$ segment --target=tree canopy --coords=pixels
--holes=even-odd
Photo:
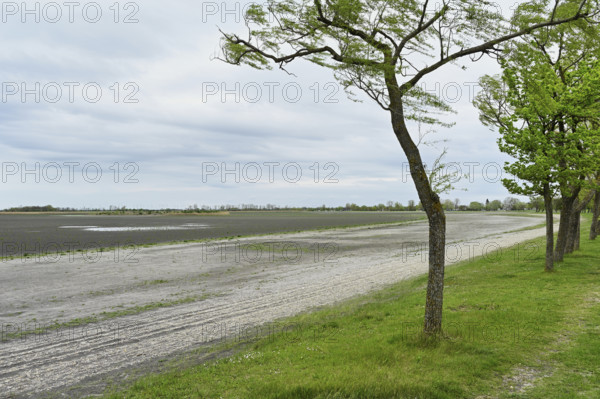
[[[597,184],[592,177],[600,170],[599,143],[600,133],[598,129],[600,117],[600,32],[596,24],[590,24],[585,21],[575,21],[549,30],[543,29],[532,32],[524,36],[524,41],[512,43],[504,52],[499,59],[503,72],[501,76],[485,76],[479,80],[483,89],[473,101],[479,111],[482,124],[498,128],[500,135],[498,142],[500,150],[512,156],[515,161],[506,163],[505,170],[516,178],[503,179],[503,183],[510,192],[525,195],[543,195],[548,217],[547,271],[552,269],[552,200],[556,191],[560,192],[564,200],[557,246],[557,259],[561,260],[564,247],[567,224],[572,206],[582,188]],[[516,14],[514,18],[516,25],[527,24],[543,18],[543,11],[530,6],[526,13]]]

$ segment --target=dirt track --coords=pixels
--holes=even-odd
[[[415,251],[426,249],[427,235],[426,221],[396,226],[365,227],[269,236],[203,244],[191,244],[143,248],[138,251],[124,249],[96,254],[81,254],[0,262],[1,287],[0,294],[0,397],[33,397],[131,368],[154,359],[166,358],[287,316],[368,292],[394,282],[426,272],[426,255]],[[543,222],[541,217],[514,217],[501,215],[451,214],[448,218],[447,264],[491,252],[544,234],[543,229],[506,233]],[[53,324],[91,316],[99,321],[90,324],[58,329],[48,329]],[[154,309],[118,317],[103,312],[134,313],[144,306]],[[13,334],[39,328],[38,333],[15,338]],[[532,249],[523,249],[519,256],[530,256]],[[174,306],[158,307],[159,302],[165,304],[181,302]]]

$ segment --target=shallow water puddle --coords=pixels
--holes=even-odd
[[[209,225],[205,224],[200,224],[188,223],[183,225],[175,226],[132,226],[110,227],[88,226],[59,226],[59,228],[68,229],[81,229],[86,231],[105,232],[135,231],[154,231],[177,230],[181,230],[202,229],[210,227]]]

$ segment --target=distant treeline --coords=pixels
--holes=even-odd
[[[110,215],[119,214],[165,214],[182,213],[186,214],[203,213],[217,213],[222,211],[209,209],[172,209],[170,208],[157,210],[151,209],[136,209],[124,207],[110,207],[108,210],[103,208],[81,208],[81,209],[65,207],[55,207],[51,205],[47,205],[45,206],[26,206],[14,207],[3,210],[2,212],[27,213],[28,212],[35,213],[50,212],[54,213],[65,212],[81,212]]]
[[[344,206],[333,207],[324,205],[316,207],[305,207],[279,206],[271,204],[261,205],[250,204],[210,206],[204,205],[199,207],[195,204],[183,209],[171,208],[159,209],[140,209],[112,206],[107,209],[93,209],[87,208],[79,209],[54,207],[50,205],[42,206],[21,206],[7,209],[3,212],[86,212],[109,215],[124,214],[202,214],[235,211],[422,211],[422,205],[410,199],[406,205],[392,201],[375,205],[358,205],[354,203],[348,203]],[[501,201],[497,199],[491,201],[487,199],[483,202],[474,201],[467,204],[461,204],[459,199],[452,200],[448,199],[441,201],[445,211],[497,211],[501,210],[512,211],[531,211],[540,212],[544,210],[542,197],[531,197],[527,203],[513,197],[508,197]],[[553,208],[557,211],[561,209],[562,203],[560,198],[553,200]]]
[[[50,205],[44,206],[25,206],[9,208],[4,210],[4,212],[72,212],[77,210],[73,208],[56,208]]]

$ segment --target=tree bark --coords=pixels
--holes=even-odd
[[[580,224],[580,217],[581,211],[577,209],[578,207],[577,200],[571,212],[567,236],[567,240],[565,248],[565,254],[573,253],[576,247],[577,236]]]
[[[577,224],[576,235],[574,241],[574,250],[579,250],[580,248],[581,225],[581,221],[580,214],[581,216],[581,211],[579,211],[578,214],[577,220]]]
[[[600,215],[600,190],[598,190],[595,195],[594,201],[592,221],[589,236],[590,240],[594,240],[598,235],[600,233],[599,229],[600,227],[600,223],[599,219]]]
[[[575,250],[579,250],[580,232],[580,224],[581,212],[586,208],[588,204],[591,200],[596,195],[597,191],[595,188],[594,190],[590,190],[582,200],[575,199],[572,206],[570,223],[567,236],[566,253],[571,253]]]
[[[554,270],[554,246],[553,211],[552,196],[549,183],[544,184],[544,203],[546,215],[546,248],[545,271],[550,272]]]
[[[428,216],[429,222],[429,267],[425,317],[424,322],[424,330],[425,334],[429,335],[441,332],[442,324],[443,295],[445,264],[445,244],[446,220],[440,203],[439,210]]]
[[[424,324],[424,334],[429,336],[440,333],[442,329],[443,294],[444,282],[445,252],[446,219],[439,196],[432,190],[418,148],[410,136],[404,120],[402,101],[392,101],[391,111],[392,117],[392,125],[397,138],[407,157],[410,167],[410,171],[422,205],[427,215],[429,223],[429,267]]]
[[[554,258],[555,262],[561,262],[563,261],[566,248],[571,217],[574,203],[579,193],[580,189],[576,189],[574,193],[570,196],[562,196],[562,207],[560,217],[559,228],[555,251],[555,256]]]

